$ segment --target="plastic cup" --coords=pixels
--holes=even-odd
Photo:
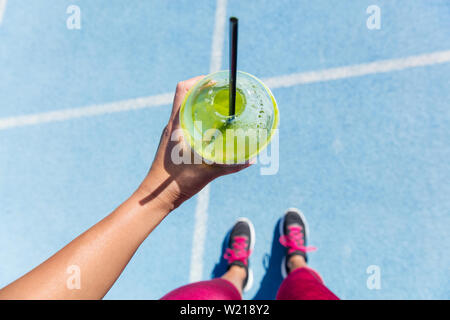
[[[203,78],[190,89],[182,103],[179,116],[184,137],[190,147],[208,163],[229,164],[243,163],[257,156],[269,143],[278,125],[279,115],[276,101],[270,89],[264,85],[262,81],[247,73],[238,70],[237,74],[235,116],[229,116],[229,71],[219,71]]]

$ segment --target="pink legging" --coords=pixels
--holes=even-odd
[[[278,291],[276,298],[278,300],[339,300],[339,298],[328,289],[323,283],[323,281],[317,272],[309,268],[299,268],[289,274],[287,278],[282,283]],[[241,300],[242,298],[236,287],[230,282],[226,280],[217,278],[212,280],[193,283],[176,289],[165,295],[161,300]]]

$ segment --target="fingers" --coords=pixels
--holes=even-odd
[[[178,83],[176,89],[171,116],[171,120],[172,122],[175,118],[179,110],[184,98],[186,94],[193,85],[205,76],[201,75]]]
[[[246,162],[241,164],[231,165],[215,165],[221,173],[221,175],[225,175],[233,173],[235,173],[249,167],[255,163],[256,161],[256,159],[250,159],[250,160]]]

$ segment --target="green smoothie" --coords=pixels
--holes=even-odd
[[[244,162],[256,156],[261,150],[267,146],[278,123],[278,109],[274,98],[271,92],[261,81],[247,73],[237,72],[236,113],[234,117],[229,117],[229,94],[228,71],[222,71],[207,76],[194,85],[185,97],[180,112],[180,121],[184,136],[193,150],[207,161],[222,164],[232,164]]]

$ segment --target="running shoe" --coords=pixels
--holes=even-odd
[[[253,284],[253,273],[249,266],[249,257],[254,249],[255,241],[255,233],[253,224],[246,218],[239,218],[228,235],[227,248],[223,257],[228,261],[228,270],[231,266],[236,265],[242,267],[246,270],[247,275],[243,287],[244,292],[249,290]]]
[[[308,233],[309,233],[306,220],[302,212],[295,208],[289,208],[279,224],[280,232],[280,236],[279,240],[282,245],[287,248],[286,253],[283,259],[281,267],[281,271],[283,278],[287,277],[289,270],[287,263],[292,256],[297,255],[302,256],[307,263],[307,252],[316,250],[315,247],[306,247]]]

